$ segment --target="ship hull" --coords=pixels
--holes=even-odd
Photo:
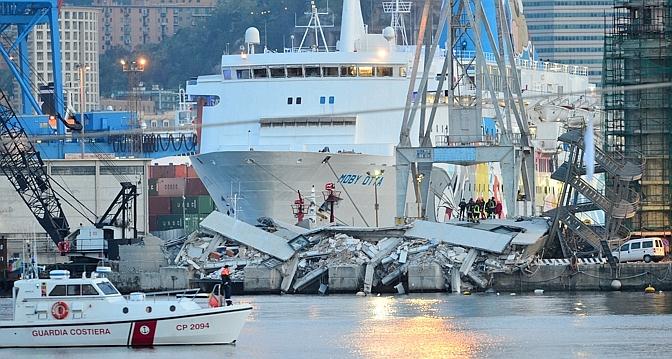
[[[238,306],[204,309],[185,315],[157,318],[137,318],[121,321],[117,320],[103,321],[69,321],[62,323],[41,324],[37,322],[11,322],[0,325],[0,348],[17,347],[35,348],[42,347],[85,347],[118,346],[142,347],[168,345],[193,345],[230,344],[236,341],[247,317],[252,308],[248,306]]]

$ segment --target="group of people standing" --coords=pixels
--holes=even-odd
[[[502,204],[493,197],[486,201],[480,196],[476,201],[472,197],[467,203],[464,198],[463,198],[459,204],[459,214],[458,219],[462,221],[466,220],[470,222],[477,222],[482,219],[501,218],[502,212]]]

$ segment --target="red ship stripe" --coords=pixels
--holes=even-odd
[[[131,342],[131,346],[134,347],[152,346],[154,344],[154,340],[156,328],[157,320],[152,320],[150,321],[142,321],[134,322],[133,324]]]

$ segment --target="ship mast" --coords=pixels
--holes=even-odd
[[[320,21],[320,15],[327,15],[329,12],[319,12],[316,5],[314,0],[311,0],[311,8],[310,12],[303,13],[311,16],[308,25],[295,25],[295,27],[300,28],[305,28],[304,33],[298,48],[296,51],[300,52],[303,48],[306,39],[309,32],[314,32],[315,43],[313,51],[319,51],[320,45],[320,38],[323,44],[325,52],[329,52],[328,45],[323,31],[323,26]],[[330,26],[326,25],[324,27],[333,27],[333,25]],[[296,52],[295,51],[292,47],[292,52]]]
[[[383,7],[384,13],[392,15],[391,20],[390,26],[395,30],[395,34],[398,34],[398,38],[401,38],[401,45],[408,45],[408,40],[406,32],[406,27],[404,18],[403,14],[410,14],[411,10],[412,2],[406,1],[395,0],[393,1],[383,1]]]

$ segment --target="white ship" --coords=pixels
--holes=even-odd
[[[335,50],[325,46],[319,25],[305,30],[314,33],[317,43],[311,47],[290,48],[281,53],[265,51],[257,53],[254,46],[259,43],[259,32],[251,27],[246,33],[246,49],[240,54],[222,56],[220,73],[189,80],[186,91],[191,100],[202,103],[202,128],[200,154],[192,157],[192,163],[220,210],[252,224],[263,215],[292,223],[303,217],[313,222],[329,221],[329,215],[319,215],[330,205],[325,202],[329,194],[325,187],[329,183],[335,183],[335,195],[340,199],[335,210],[335,222],[351,225],[393,225],[395,212],[395,147],[398,143],[405,103],[411,77],[415,47],[397,43],[402,32],[388,27],[380,34],[369,34],[363,22],[359,0],[344,0],[340,37]],[[449,165],[435,165],[431,178],[428,217],[442,222],[447,208],[454,208],[461,198],[496,197],[501,201],[499,164],[493,163],[469,168]],[[524,95],[536,99],[529,104],[538,103],[539,95],[583,91],[589,87],[586,68],[516,58]],[[494,109],[484,109],[481,137],[459,138],[449,127],[447,105],[439,108],[432,131],[435,146],[491,141],[498,134],[494,124]],[[446,50],[436,52],[430,73],[440,74]],[[418,213],[412,192],[406,200],[408,217]],[[438,76],[430,76],[428,89],[437,88]],[[397,4],[393,18],[398,24],[401,8],[398,1],[391,1]],[[318,24],[318,12],[313,4],[311,24]],[[418,120],[410,136],[418,143]],[[474,52],[464,51],[459,55],[474,58]],[[557,124],[549,132],[559,134],[561,125]],[[444,102],[444,92],[432,95],[441,97],[439,102]],[[557,148],[555,144],[545,143],[542,147]]]
[[[247,305],[203,308],[191,299],[146,299],[144,293],[132,293],[129,298],[123,297],[109,280],[98,276],[93,272],[87,279],[86,272],[82,278],[70,278],[68,270],[51,271],[49,279],[23,279],[15,282],[13,290],[14,319],[0,323],[0,348],[17,347],[27,348],[46,347],[69,347],[118,346],[142,347],[166,345],[231,344],[236,341],[252,307]]]

